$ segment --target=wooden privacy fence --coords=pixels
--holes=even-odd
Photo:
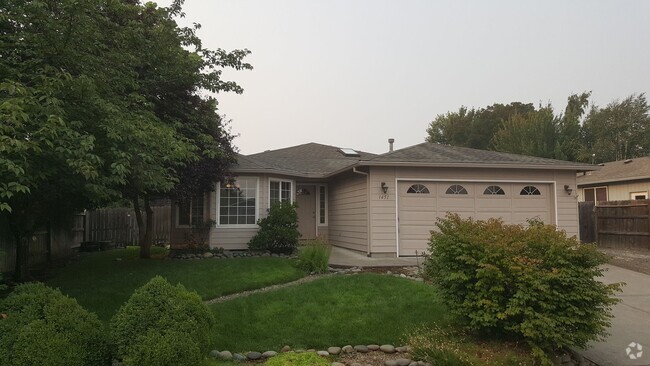
[[[138,245],[139,231],[134,211],[130,208],[105,208],[86,212],[86,233],[85,240],[99,242],[110,241],[117,245]],[[170,241],[171,221],[171,205],[161,206],[152,207],[154,214],[154,228],[152,238],[155,243],[167,243]]]
[[[45,228],[34,233],[29,240],[29,254],[28,263],[32,266],[42,265],[52,259],[58,259],[67,257],[74,253],[84,239],[84,214],[78,214],[59,223],[51,225],[49,229]],[[0,218],[0,272],[9,272],[14,270],[15,266],[16,247],[14,238],[10,235],[8,225],[1,216]]]
[[[597,242],[600,247],[620,249],[639,249],[650,250],[650,200],[634,200],[632,201],[615,201],[591,203],[591,207],[586,203],[580,203],[580,216],[581,240],[589,242]],[[582,240],[587,239],[593,234],[593,240]]]

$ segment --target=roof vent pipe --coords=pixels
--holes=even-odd
[[[392,152],[393,150],[394,138],[390,138],[388,139],[389,145],[389,152]]]

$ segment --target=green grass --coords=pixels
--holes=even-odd
[[[304,272],[295,267],[295,261],[287,259],[270,257],[196,260],[171,260],[166,258],[166,251],[161,248],[154,248],[153,256],[159,259],[142,260],[138,258],[138,247],[96,253],[84,254],[79,261],[53,272],[53,278],[45,283],[49,286],[60,288],[62,292],[75,298],[84,308],[97,314],[101,320],[107,321],[131,295],[135,289],[143,285],[154,276],[160,275],[173,284],[180,283],[190,290],[196,291],[203,299],[210,299],[224,295],[286,282],[298,279],[304,276]]]
[[[431,286],[410,280],[390,276],[366,273],[366,274],[328,277],[301,285],[270,292],[251,295],[211,306],[217,320],[217,325],[213,340],[213,348],[233,351],[268,350],[279,350],[285,343],[295,348],[321,348],[334,345],[384,343],[399,344],[405,340],[404,335],[422,324],[447,324],[446,309],[440,302],[437,291]]]

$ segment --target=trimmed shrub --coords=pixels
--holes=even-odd
[[[296,210],[296,205],[286,202],[277,202],[270,206],[267,217],[262,219],[258,220],[259,231],[255,235],[248,244],[250,250],[266,250],[272,253],[283,254],[292,254],[296,249],[301,235],[298,230],[298,218]]]
[[[331,247],[325,242],[319,239],[310,241],[299,249],[298,258],[298,267],[306,271],[307,272],[326,273],[328,270],[329,259],[331,251]]]
[[[64,295],[60,291],[48,287],[41,283],[31,283],[17,286],[7,298],[0,302],[0,313],[6,314],[6,319],[0,319],[0,364],[9,366],[18,365],[103,365],[110,364],[111,358],[110,348],[104,327],[95,314],[86,311],[73,299]]]
[[[322,357],[312,352],[297,353],[291,352],[281,353],[269,359],[264,365],[271,366],[327,366],[331,365],[331,361],[328,358]]]
[[[482,334],[504,335],[527,341],[534,355],[545,363],[549,362],[547,354],[566,347],[585,347],[589,341],[601,339],[604,335],[612,317],[610,308],[618,301],[612,297],[620,288],[620,284],[606,285],[596,279],[602,275],[606,257],[592,245],[585,245],[552,226],[531,221],[528,227],[520,225],[506,225],[500,220],[477,221],[461,219],[458,215],[451,214],[437,222],[438,231],[433,232],[430,244],[430,254],[425,263],[425,273],[439,288],[447,305],[472,330]]]
[[[213,315],[197,293],[188,291],[180,284],[173,286],[162,277],[156,276],[143,286],[136,290],[127,302],[122,306],[111,320],[110,325],[111,336],[117,348],[118,357],[122,359],[126,365],[196,365],[195,361],[208,351],[210,333],[215,321]]]

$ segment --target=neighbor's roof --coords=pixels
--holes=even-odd
[[[315,143],[311,143],[249,155],[238,155],[238,164],[231,169],[234,173],[268,173],[310,178],[321,178],[333,175],[356,166],[408,166],[453,167],[510,168],[557,169],[588,171],[598,169],[597,166],[572,162],[512,154],[458,147],[427,142],[379,155],[356,150],[360,156],[346,156],[338,147]]]
[[[361,165],[385,165],[428,166],[442,167],[446,166],[457,167],[491,167],[553,169],[580,170],[593,170],[599,168],[592,165],[530,156],[475,149],[451,146],[427,142],[380,155],[366,161],[362,161]]]
[[[577,176],[577,185],[583,185],[614,182],[638,180],[643,179],[650,179],[650,157],[642,157],[619,161],[609,162],[601,165],[601,169],[594,172],[589,172],[587,175]]]
[[[231,171],[236,172],[265,172],[304,177],[325,177],[357,165],[360,159],[371,159],[375,154],[355,150],[360,156],[346,156],[339,147],[332,146],[315,143],[309,143],[283,149],[271,150],[246,156],[238,155],[238,163]]]

